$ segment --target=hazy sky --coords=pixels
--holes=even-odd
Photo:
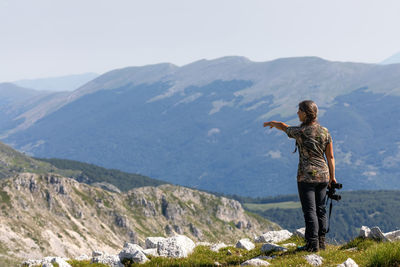
[[[282,57],[307,56],[318,56],[329,60],[377,63],[400,51],[400,1],[374,0],[200,0],[106,0],[0,0],[0,82],[90,72],[102,73],[117,68],[167,62],[182,65],[204,58],[211,59],[229,55],[242,55],[254,61],[266,61]]]

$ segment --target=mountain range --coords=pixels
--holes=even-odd
[[[50,91],[54,92],[61,91],[72,91],[80,87],[86,83],[90,81],[99,76],[98,74],[94,73],[86,73],[82,74],[70,75],[65,76],[45,78],[35,79],[28,79],[20,80],[12,82],[14,84],[22,87],[29,88],[41,91]]]
[[[202,60],[180,67],[167,63],[114,70],[98,77],[73,92],[63,93],[52,93],[45,96],[34,96],[22,101],[11,101],[0,104],[0,114],[3,119],[0,129],[1,139],[19,150],[38,157],[52,157],[76,160],[145,175],[172,183],[218,192],[248,196],[261,196],[293,193],[297,191],[295,181],[298,156],[291,153],[296,145],[284,133],[262,128],[262,122],[268,120],[282,120],[292,125],[298,125],[296,113],[298,101],[312,98],[320,107],[319,122],[328,128],[333,136],[338,180],[343,183],[346,190],[367,189],[400,189],[400,182],[397,178],[400,173],[400,105],[400,64],[383,65],[328,61],[315,57],[287,58],[266,62],[254,62],[242,57],[227,57],[214,60]]]

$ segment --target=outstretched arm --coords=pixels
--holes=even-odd
[[[332,182],[337,183],[336,179],[335,178],[335,161],[333,151],[333,145],[331,141],[326,147],[325,154],[327,159],[329,170],[330,178],[329,183],[329,187]]]
[[[268,122],[264,122],[264,127],[270,126],[268,127],[272,128],[275,127],[276,129],[286,132],[286,131],[288,127],[288,125],[282,122],[274,121],[270,121]]]

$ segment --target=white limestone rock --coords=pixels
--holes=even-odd
[[[257,238],[255,240],[256,243],[276,242],[280,242],[289,239],[293,234],[287,230],[280,230],[278,231],[270,231],[263,234]]]
[[[300,237],[305,238],[305,227],[301,228],[300,228],[295,231],[294,235],[296,235]]]
[[[293,243],[285,243],[287,244],[283,244],[282,247],[296,247],[297,245]]]
[[[186,257],[191,253],[192,253],[195,247],[195,243],[189,238],[187,236],[181,235],[177,235],[172,237],[167,238],[163,241],[159,241],[157,245],[157,252],[160,256],[176,258]]]
[[[41,262],[43,263],[41,264],[50,263],[51,263],[53,258],[54,257],[48,256],[44,258],[43,258]]]
[[[371,231],[369,237],[373,239],[382,241],[386,241],[388,240],[384,235],[380,229],[379,227],[374,227],[370,229],[372,230]]]
[[[107,265],[111,267],[124,267],[124,265],[122,264],[118,255],[109,255],[105,253],[101,253],[103,254],[100,256],[93,257],[91,262],[94,263],[101,263]]]
[[[370,234],[371,231],[369,227],[365,226],[362,226],[360,230],[359,235],[358,237],[365,238],[369,238]]]
[[[221,249],[226,247],[228,246],[224,243],[216,243],[218,244],[213,244],[210,249],[215,252],[217,252]]]
[[[322,265],[323,261],[323,258],[320,256],[315,254],[312,254],[308,255],[304,256],[304,257],[309,264],[314,266],[318,266]]]
[[[255,258],[248,260],[242,263],[241,266],[267,266],[271,264],[266,261],[258,258]]]
[[[144,263],[148,260],[144,253],[143,252],[143,247],[142,249],[139,245],[130,243],[125,243],[123,248],[121,252],[119,253],[119,257],[121,261],[125,259],[131,259],[136,263]]]
[[[350,258],[349,257],[346,261],[341,264],[337,265],[337,267],[358,267],[357,263],[352,259]]]
[[[134,263],[145,263],[150,260],[146,257],[146,256],[143,251],[139,251],[139,250],[135,252],[131,257],[131,259],[132,259]]]
[[[385,238],[392,242],[395,241],[400,240],[400,230],[395,231],[389,232],[384,234]]]
[[[71,267],[71,265],[65,261],[69,260],[66,258],[54,257],[48,256],[50,257],[46,257],[41,260],[33,260],[35,261],[30,260],[28,264],[29,265],[24,265],[25,261],[22,266],[46,266],[53,267],[53,263],[59,264],[57,265],[60,267]],[[34,263],[36,264],[31,264]]]
[[[152,249],[147,249],[143,250],[143,253],[147,256],[152,256],[157,257],[159,256],[157,252],[157,248],[150,248]]]
[[[247,238],[239,240],[236,244],[236,248],[240,248],[248,250],[251,250],[255,248],[255,245]]]
[[[81,261],[86,260],[90,260],[91,259],[88,255],[84,254],[81,255],[75,258],[75,260]]]
[[[71,267],[71,265],[65,261],[68,259],[64,259],[59,257],[54,257],[51,261],[52,265],[54,263],[58,264],[59,267]]]
[[[157,245],[159,241],[163,241],[167,238],[161,237],[147,237],[145,241],[145,245],[146,249],[157,248]]]
[[[271,243],[265,243],[267,244],[263,244],[262,248],[261,246],[261,251],[262,253],[272,251],[287,251],[288,249],[284,247]]]

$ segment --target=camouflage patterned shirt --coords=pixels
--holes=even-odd
[[[323,127],[317,123],[306,126],[292,126],[287,128],[286,132],[289,138],[293,138],[296,140],[299,153],[299,161],[297,177],[297,182],[306,182],[310,183],[329,182],[329,169],[324,156],[327,145],[332,142],[332,140],[328,129]]]

